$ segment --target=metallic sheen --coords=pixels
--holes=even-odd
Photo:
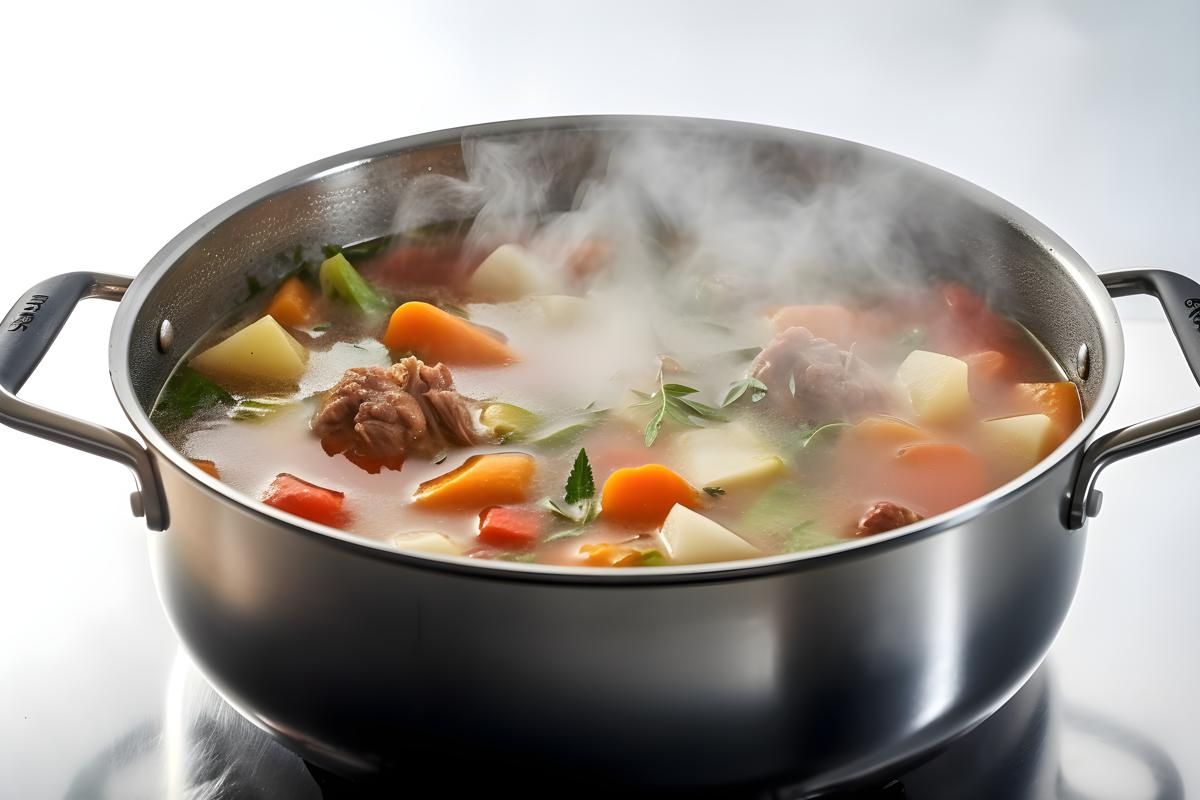
[[[110,373],[123,408],[147,443],[171,511],[170,529],[150,540],[155,580],[168,615],[199,668],[234,707],[308,759],[343,772],[415,767],[431,751],[465,747],[491,761],[537,752],[582,776],[620,771],[624,779],[657,786],[709,784],[786,777],[804,792],[871,778],[927,753],[992,713],[1034,673],[1058,631],[1075,592],[1087,534],[1066,525],[1085,444],[1114,399],[1124,360],[1121,332],[1112,301],[1088,265],[1053,233],[1011,205],[961,180],[907,159],[827,137],[744,124],[658,118],[586,117],[512,122],[426,134],[357,150],[295,170],[229,201],[182,232],[147,265],[118,309],[112,335]],[[930,251],[930,272],[962,269],[1007,287],[1005,307],[1034,332],[1079,383],[1087,411],[1083,424],[1057,450],[1023,476],[959,509],[898,531],[821,550],[717,565],[599,570],[416,555],[291,518],[211,479],[171,448],[148,421],[147,411],[175,362],[156,347],[158,319],[172,319],[181,353],[243,297],[247,270],[264,283],[281,275],[278,255],[298,244],[357,241],[386,232],[399,186],[424,170],[461,174],[463,138],[551,136],[576,148],[605,147],[605,136],[643,128],[749,143],[800,181],[822,181],[854,169],[892,169],[912,190],[898,223],[917,234],[934,230],[947,251]],[[1072,358],[1082,340],[1093,354],[1085,374]]]

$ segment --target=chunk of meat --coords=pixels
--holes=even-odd
[[[408,456],[415,454],[430,456],[449,446],[465,446],[483,442],[487,436],[477,423],[479,402],[463,396],[455,390],[450,369],[443,364],[429,366],[412,356],[388,367],[358,367],[347,370],[343,377],[327,394],[311,425],[329,455],[343,453],[354,463],[371,472],[378,472],[381,468],[400,469]]]
[[[827,340],[814,336],[807,328],[796,326],[778,333],[756,358],[749,373],[768,387],[768,400],[782,412],[802,418],[815,425],[842,420],[850,420],[869,412],[885,411],[892,403],[888,387],[867,363],[850,352]]]
[[[923,519],[922,515],[914,511],[891,501],[879,501],[870,507],[858,522],[856,536],[870,536],[899,528],[919,521]]]

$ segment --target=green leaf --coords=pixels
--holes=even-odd
[[[702,489],[705,493],[712,497],[717,497],[725,495],[726,491],[720,486],[707,486]]]
[[[665,417],[668,407],[665,400],[646,425],[644,436],[644,443],[646,447],[652,446],[658,435]]]
[[[534,552],[526,552],[524,553],[506,554],[499,557],[502,560],[521,563],[532,563],[537,561],[537,554]]]
[[[822,445],[831,443],[837,435],[845,428],[852,427],[851,423],[845,422],[833,422],[818,427],[802,436],[802,447],[807,448],[813,445],[814,441]]]
[[[719,409],[691,399],[685,398],[680,398],[679,402],[684,405],[703,418],[718,421],[728,421],[728,418]]]
[[[581,526],[577,526],[553,534],[542,540],[546,543],[557,541],[578,536],[585,532],[585,528]]]
[[[332,328],[333,326],[331,322],[322,322],[312,327],[311,330],[314,332],[321,332],[326,331]]]
[[[239,421],[262,421],[294,403],[286,398],[275,396],[266,396],[258,398],[244,398],[238,401],[234,408],[230,412],[230,418]]]
[[[595,486],[592,470],[585,449],[581,448],[576,458],[566,483],[564,497],[566,503],[572,505],[595,497]]]
[[[180,366],[172,376],[163,389],[151,413],[151,421],[161,429],[173,427],[186,421],[201,411],[225,405],[233,405],[236,399],[219,385],[186,366]]]
[[[257,277],[248,274],[245,278],[248,290],[248,299],[254,297],[261,292],[263,287]]]
[[[728,421],[718,409],[688,397],[700,391],[693,387],[672,383],[663,384],[661,372],[659,378],[659,391],[651,395],[633,390],[637,396],[644,398],[642,402],[636,403],[633,407],[651,407],[656,409],[646,425],[644,433],[644,445],[651,447],[658,436],[664,421],[668,418],[687,427],[703,427],[697,419],[723,422]]]
[[[722,407],[726,407],[735,402],[745,394],[748,390],[752,389],[756,390],[752,397],[752,401],[756,402],[766,395],[768,388],[759,380],[752,377],[746,378],[732,382],[721,405]]]

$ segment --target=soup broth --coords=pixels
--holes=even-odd
[[[479,246],[458,223],[411,236],[327,249],[321,260],[297,254],[294,273],[253,297],[195,346],[164,390],[151,417],[175,448],[233,489],[300,517],[411,551],[565,565],[636,567],[731,560],[804,550],[904,527],[959,506],[1013,479],[1049,454],[1082,419],[1078,392],[1032,335],[961,283],[943,281],[856,301],[804,292],[766,297],[718,271],[677,270],[687,246],[662,236],[653,257],[625,258],[622,242],[583,238],[553,249],[534,247],[536,236]]]

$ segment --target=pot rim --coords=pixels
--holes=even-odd
[[[141,437],[156,454],[217,499],[232,502],[244,512],[267,518],[298,534],[313,536],[363,555],[488,578],[578,583],[655,584],[736,579],[827,565],[838,559],[867,557],[953,529],[1013,498],[1080,450],[1110,410],[1123,373],[1124,340],[1116,308],[1107,290],[1086,261],[1053,231],[1021,209],[977,185],[928,164],[881,149],[835,137],[767,125],[706,118],[641,115],[586,115],[520,119],[457,127],[403,137],[346,151],[285,172],[237,195],[194,221],[159,250],[136,276],[118,307],[109,341],[109,375],[122,409]],[[975,500],[944,513],[886,533],[804,551],[729,562],[647,568],[560,566],[413,553],[335,528],[305,521],[269,506],[218,481],[192,464],[159,433],[137,400],[129,376],[129,357],[135,318],[158,279],[205,234],[245,208],[297,186],[405,151],[458,142],[465,136],[491,136],[550,130],[619,131],[642,128],[735,132],[785,142],[820,140],[868,152],[875,158],[917,172],[1007,219],[1051,254],[1084,295],[1099,324],[1105,360],[1104,380],[1081,424],[1055,450],[1029,470]]]

